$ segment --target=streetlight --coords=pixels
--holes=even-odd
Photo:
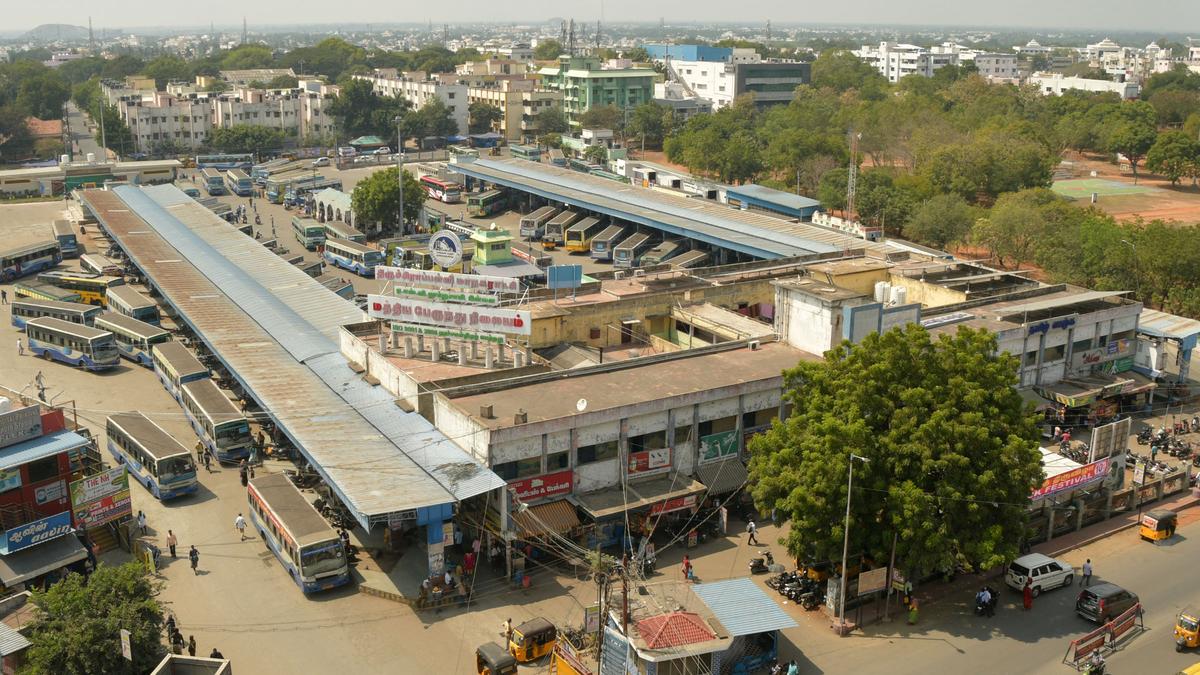
[[[397,115],[394,119],[397,127],[397,152],[399,195],[399,223],[398,234],[404,235],[404,184],[403,182],[404,144],[401,127],[403,120],[402,116]]]
[[[1133,258],[1135,275],[1135,291],[1139,300],[1141,299],[1140,284],[1140,272],[1137,254],[1137,248],[1135,244],[1122,238],[1121,242],[1131,248],[1133,254]]]
[[[861,460],[864,464],[870,462],[867,458],[850,453],[847,495],[847,503],[844,527],[844,542],[840,584],[839,621],[839,636],[846,636],[845,605],[847,578],[849,521],[851,504],[851,497],[854,460]]]

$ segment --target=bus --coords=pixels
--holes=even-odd
[[[593,237],[590,243],[590,257],[594,260],[606,262],[611,262],[613,251],[617,243],[623,240],[626,235],[627,230],[625,226],[614,224],[609,226],[599,234]]]
[[[224,182],[226,189],[230,192],[239,196],[250,196],[253,192],[253,184],[249,176],[242,169],[231,169],[225,173]]]
[[[226,191],[223,174],[220,170],[213,168],[206,168],[201,172],[202,184],[208,195],[213,196],[224,195]]]
[[[692,250],[680,254],[670,259],[670,263],[673,269],[687,269],[699,267],[709,262],[709,254],[703,251],[697,250]]]
[[[542,237],[543,248],[548,249],[553,249],[564,243],[564,235],[567,229],[583,218],[583,213],[570,210],[565,210],[546,223],[545,230]]]
[[[375,267],[384,264],[383,253],[377,250],[358,243],[346,240],[336,240],[326,239],[324,244],[323,257],[328,264],[346,269],[364,277],[373,278]]]
[[[551,206],[544,206],[529,214],[522,217],[520,221],[520,237],[526,239],[540,240],[544,235],[546,224],[560,212],[558,208]]]
[[[249,423],[239,409],[211,379],[201,379],[181,385],[182,404],[185,414],[202,443],[219,462],[234,462],[249,457],[252,441]]]
[[[297,181],[286,188],[284,195],[284,203],[296,206],[303,205],[306,195],[329,188],[341,191],[343,184],[339,178],[328,178],[320,175],[315,181],[309,180]]]
[[[641,261],[641,266],[649,266],[661,264],[671,258],[675,255],[685,250],[681,242],[677,240],[665,240],[644,254]]]
[[[279,158],[255,165],[250,170],[250,176],[253,182],[259,185],[263,185],[268,177],[287,171],[304,168],[305,164],[304,160],[299,160],[283,158]]]
[[[131,476],[144,486],[156,499],[165,500],[197,492],[198,488],[195,464],[189,450],[154,422],[139,412],[125,412],[109,416],[106,421],[107,446],[113,457],[127,467]]]
[[[298,189],[304,186],[317,184],[325,180],[324,176],[315,173],[311,170],[298,169],[270,176],[265,180],[265,196],[268,201],[278,204],[282,204],[288,191]]]
[[[317,247],[325,243],[326,237],[326,230],[324,225],[312,218],[297,216],[293,216],[291,220],[292,226],[296,240],[308,250],[315,251]]]
[[[11,282],[20,277],[36,273],[55,266],[62,261],[62,254],[57,241],[48,241],[22,246],[17,248],[0,251],[0,277],[7,282]]]
[[[341,586],[351,581],[346,551],[339,535],[291,482],[284,473],[261,474],[249,482],[247,493],[251,521],[269,547],[302,591],[307,594]]]
[[[33,319],[48,317],[80,325],[92,326],[96,317],[103,312],[102,308],[82,303],[47,300],[25,299],[16,299],[11,304],[11,324],[19,329],[24,329],[27,322]]]
[[[314,278],[321,276],[324,265],[323,260],[309,261],[303,260],[301,256],[301,261],[295,261],[290,263],[307,275]]]
[[[81,302],[94,305],[107,306],[107,289],[126,283],[122,278],[84,272],[73,272],[53,270],[40,274],[36,277],[38,281],[55,285],[61,288],[77,292],[80,296]]]
[[[243,171],[249,171],[253,165],[254,159],[253,154],[211,154],[207,155],[199,155],[195,157],[195,162],[196,168],[201,169],[211,168],[223,171],[227,171],[233,169],[239,169]]]
[[[106,294],[108,308],[117,313],[149,324],[158,325],[160,320],[156,303],[130,286],[125,284],[107,289]]]
[[[119,351],[112,333],[87,326],[49,317],[29,319],[25,326],[29,348],[33,355],[55,360],[93,371],[106,370],[119,364]]]
[[[80,302],[81,298],[78,293],[47,284],[35,281],[24,281],[13,284],[14,296],[18,298],[26,298],[38,300],[49,300],[61,302]]]
[[[363,233],[346,224],[334,221],[327,221],[324,225],[325,235],[326,241],[333,239],[347,240],[356,243],[365,243],[367,237]]]
[[[174,340],[152,345],[152,359],[154,371],[165,388],[178,400],[182,401],[181,386],[186,383],[209,378],[211,372],[182,344]]]
[[[108,311],[96,318],[94,323],[95,327],[113,333],[121,356],[148,368],[153,368],[152,351],[153,345],[168,342],[172,335],[164,329],[113,311]]]
[[[636,233],[624,240],[615,247],[613,254],[613,265],[617,268],[630,268],[639,266],[642,255],[657,243],[650,233],[642,233]]]
[[[599,218],[589,217],[581,220],[566,230],[564,247],[570,252],[587,254],[590,250],[590,240],[604,229],[604,225]]]
[[[123,276],[123,266],[115,260],[99,254],[89,253],[91,254],[83,254],[79,256],[80,267],[82,271],[91,274],[119,277]]]
[[[430,198],[437,200],[444,203],[458,203],[461,198],[461,191],[460,186],[456,183],[440,179],[430,175],[426,175],[419,178],[419,183],[425,190]]]
[[[55,240],[58,242],[61,254],[65,258],[69,258],[78,256],[80,252],[77,238],[71,223],[66,220],[55,220],[52,225],[52,232]]]
[[[508,210],[510,203],[510,191],[503,189],[492,189],[481,193],[469,194],[467,200],[467,214],[472,217],[482,218]]]
[[[514,144],[509,145],[510,157],[522,159],[536,162],[540,162],[540,158],[542,153],[540,146],[533,146]]]

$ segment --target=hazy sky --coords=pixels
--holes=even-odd
[[[559,0],[454,0],[450,2],[389,2],[378,0],[252,0],[205,0],[185,2],[140,2],[129,0],[101,3],[79,0],[62,0],[52,4],[2,0],[5,29],[29,28],[44,23],[70,23],[86,26],[89,13],[96,27],[123,27],[177,25],[240,24],[243,14],[250,24],[359,23],[382,22],[432,22],[529,21],[561,16],[592,22],[600,17],[602,3],[604,19],[615,21],[657,21],[661,16],[670,21],[788,22],[1008,26],[1025,26],[1052,29],[1094,29],[1155,30],[1200,34],[1200,0],[860,0],[856,2],[799,2],[784,0],[692,0],[688,2],[647,2],[643,0],[587,0],[572,3]]]

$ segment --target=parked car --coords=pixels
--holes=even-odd
[[[378,155],[386,155],[391,154],[391,149],[387,146],[383,146],[373,151],[373,154]]]
[[[1027,581],[1031,584],[1032,592],[1035,597],[1045,590],[1070,586],[1073,578],[1073,565],[1038,553],[1033,553],[1021,557],[1011,562],[1005,576],[1005,581],[1008,586],[1016,590],[1023,590]]]
[[[1102,624],[1126,611],[1139,602],[1138,596],[1112,583],[1101,583],[1089,587],[1080,592],[1076,602],[1076,613],[1083,618],[1098,624]]]
[[[311,167],[324,167],[330,165],[330,159],[327,157],[320,157],[316,159],[311,163]]]

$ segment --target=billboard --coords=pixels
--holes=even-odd
[[[582,283],[582,265],[553,265],[548,268],[547,287],[551,289],[572,289],[579,288]]]
[[[738,439],[736,429],[700,437],[700,463],[706,463],[738,455]]]
[[[123,466],[75,481],[70,486],[72,509],[77,526],[93,527],[131,515],[130,489],[127,469]]]
[[[72,532],[70,511],[65,511],[55,515],[43,518],[7,531],[5,537],[5,553],[9,554]]]
[[[513,490],[518,500],[523,501],[530,501],[563,496],[571,494],[573,486],[573,471],[568,469],[535,477],[508,482],[509,488]]]
[[[401,285],[475,293],[521,293],[521,285],[519,280],[505,277],[455,273],[427,270],[381,266],[375,268],[375,279],[396,282],[397,286]]]
[[[39,406],[33,405],[14,409],[0,414],[0,448],[18,443],[41,436],[43,432]]]
[[[431,325],[472,331],[526,335],[531,334],[531,315],[530,311],[483,307],[474,307],[406,298],[393,298],[381,295],[368,295],[368,313],[375,318],[394,320],[398,322]]]
[[[1079,467],[1050,478],[1045,479],[1041,487],[1034,491],[1030,498],[1035,501],[1062,492],[1079,488],[1107,477],[1109,473],[1110,458],[1105,458]]]
[[[413,324],[391,323],[392,332],[413,335],[420,335],[437,338],[452,338],[470,341],[487,342],[504,345],[506,341],[503,335],[458,330]]]
[[[671,467],[671,448],[659,448],[634,452],[630,452],[628,456],[628,476],[633,477],[639,477],[668,472]]]

